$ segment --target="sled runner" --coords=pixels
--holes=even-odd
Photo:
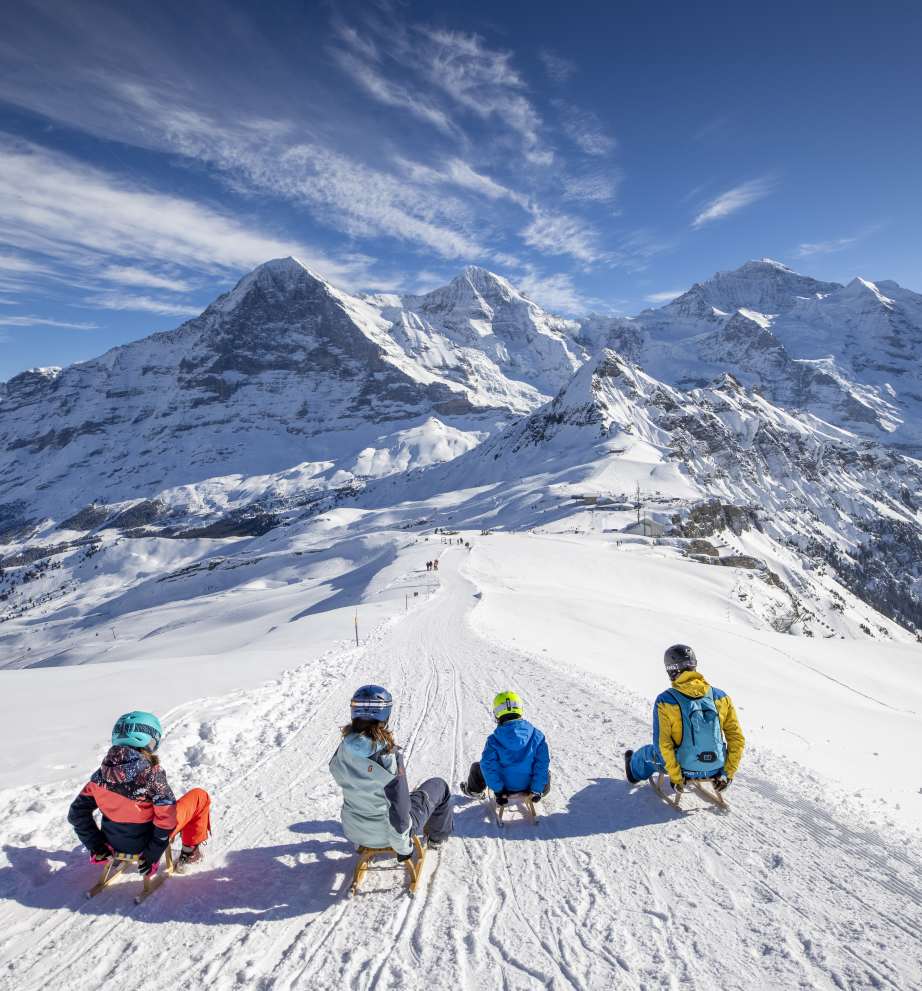
[[[669,779],[665,774],[657,772],[652,775],[649,780],[650,785],[657,794],[665,803],[678,811],[682,811],[680,804],[682,796],[677,792],[673,792],[668,784]]]
[[[722,793],[717,791],[710,779],[687,779],[687,786],[686,795],[693,791],[704,800],[718,809],[724,811],[729,811],[730,807]],[[672,790],[668,776],[662,773],[655,773],[648,781],[661,799],[668,805],[678,811],[685,812],[691,810],[682,808],[681,803],[684,794]]]
[[[723,793],[716,790],[712,781],[705,779],[703,780],[695,780],[689,782],[700,797],[722,811],[729,811],[730,807],[725,798]]]
[[[491,795],[489,799],[497,825],[501,828],[504,824],[504,814],[511,809],[517,809],[520,814],[519,818],[529,821],[532,825],[537,826],[539,821],[539,817],[534,803],[529,792],[516,792],[508,794],[508,800],[506,806],[501,806],[496,803],[495,795]]]
[[[139,854],[128,854],[115,852],[106,865],[97,883],[85,893],[88,900],[93,898],[112,883],[118,876],[126,871],[130,866],[137,866],[140,858]],[[171,847],[166,847],[165,867],[152,877],[148,875],[143,878],[143,887],[141,893],[134,898],[135,904],[141,904],[146,898],[160,887],[167,878],[175,871]]]
[[[396,851],[391,848],[375,848],[358,846],[359,859],[354,870],[353,877],[349,893],[350,898],[356,894],[368,870],[393,870],[400,868],[368,867],[371,861],[379,857],[397,857]],[[407,890],[411,897],[415,895],[421,878],[422,869],[426,854],[426,847],[418,836],[413,836],[414,855],[401,863],[407,873]]]

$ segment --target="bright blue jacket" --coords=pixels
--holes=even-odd
[[[528,791],[541,794],[548,788],[550,756],[547,743],[543,733],[523,718],[518,718],[499,725],[486,741],[480,763],[484,781],[493,792],[511,792]]]

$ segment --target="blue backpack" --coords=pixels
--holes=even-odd
[[[676,749],[676,759],[687,778],[705,778],[715,775],[723,768],[726,758],[726,746],[718,712],[713,697],[713,691],[709,688],[706,694],[700,698],[690,698],[679,692],[667,692],[681,710],[683,729],[682,742]]]

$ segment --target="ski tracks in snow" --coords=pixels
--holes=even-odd
[[[912,988],[921,980],[922,866],[911,854],[842,825],[832,812],[791,793],[779,782],[742,776],[732,790],[733,812],[726,816],[710,808],[677,815],[645,787],[633,790],[622,778],[620,753],[647,740],[650,727],[619,701],[618,686],[594,676],[557,669],[476,634],[470,623],[475,588],[458,570],[462,552],[448,550],[440,559],[441,592],[398,621],[384,624],[363,647],[337,650],[265,687],[205,703],[206,719],[186,711],[165,740],[164,760],[175,786],[202,784],[214,793],[216,834],[200,871],[170,881],[145,906],[134,908],[125,882],[86,903],[81,896],[92,875],[61,821],[72,791],[56,787],[39,796],[15,792],[6,838],[9,867],[0,872],[0,922],[6,935],[2,988],[33,991],[66,981],[72,991],[154,982],[160,987],[292,991],[305,988],[599,989]],[[434,774],[447,778],[454,792],[491,728],[488,701],[498,689],[515,688],[524,696],[529,714],[548,736],[552,753],[552,787],[537,827],[513,820],[499,830],[484,804],[457,798],[455,838],[426,858],[424,884],[415,900],[403,895],[403,872],[371,873],[357,898],[344,898],[354,858],[338,827],[339,794],[326,769],[354,686],[371,681],[387,684],[397,698],[396,731],[405,748],[411,786]]]

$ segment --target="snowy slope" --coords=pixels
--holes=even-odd
[[[443,496],[444,508],[434,521],[469,526],[534,527],[573,526],[580,500],[599,502],[598,525],[619,530],[633,521],[637,487],[655,524],[688,553],[715,553],[713,546],[696,549],[690,538],[711,538],[726,542],[721,557],[746,556],[762,563],[764,609],[776,612],[777,627],[813,636],[860,635],[906,638],[906,632],[856,600],[851,592],[879,591],[878,602],[890,597],[887,615],[910,628],[919,623],[918,601],[922,578],[922,518],[915,494],[922,491],[922,463],[863,441],[817,418],[789,413],[727,376],[707,388],[684,391],[660,382],[612,351],[604,351],[594,362],[586,363],[551,403],[454,461],[405,478],[381,481],[357,498],[364,505],[384,506]],[[741,523],[734,529],[705,508],[714,499],[734,510]],[[847,569],[866,554],[873,557],[877,573],[863,581]]]
[[[65,983],[76,991],[142,983],[174,988],[496,988],[646,988],[912,988],[921,981],[922,863],[917,840],[901,837],[898,813],[886,808],[892,823],[882,832],[808,764],[797,766],[765,745],[779,734],[760,724],[778,709],[761,691],[772,640],[758,640],[748,657],[739,654],[738,628],[721,622],[712,591],[649,556],[647,581],[670,575],[660,597],[667,617],[658,639],[670,639],[675,628],[701,643],[739,705],[751,748],[730,794],[734,810],[726,818],[706,808],[678,817],[645,787],[633,789],[623,780],[619,750],[647,739],[650,702],[631,691],[640,671],[659,667],[634,591],[619,582],[589,605],[561,586],[554,604],[564,626],[536,652],[517,612],[500,617],[513,592],[534,611],[548,607],[537,575],[572,559],[568,545],[518,535],[475,540],[475,550],[442,549],[441,592],[376,630],[359,648],[344,645],[262,687],[187,704],[169,716],[162,757],[176,787],[204,785],[216,795],[215,834],[202,867],[170,882],[142,907],[131,906],[128,880],[86,903],[81,892],[96,874],[78,850],[61,813],[83,780],[82,768],[68,770],[57,783],[3,792],[0,922],[5,932],[0,987],[28,991]],[[413,783],[433,773],[458,781],[491,727],[487,701],[497,688],[516,687],[552,744],[554,779],[539,828],[510,824],[502,836],[476,803],[457,798],[455,838],[427,861],[424,892],[414,901],[397,895],[398,874],[373,875],[357,900],[342,897],[353,858],[338,825],[339,796],[326,768],[354,685],[371,679],[391,686],[398,700],[395,722]],[[790,723],[818,743],[849,734],[842,686],[778,655],[772,663],[781,697],[808,682],[816,711],[843,717]],[[862,703],[869,741],[888,740],[892,713],[882,703]],[[874,692],[880,699],[885,672],[899,673],[892,649],[860,647],[874,652]],[[75,733],[65,722],[58,731],[103,750],[104,725]],[[592,666],[602,637],[612,660],[603,674],[575,669]],[[421,583],[421,554],[439,545],[423,543],[404,562]],[[900,699],[914,714],[916,736],[920,699]],[[860,782],[871,792],[882,784],[872,776]],[[613,602],[622,622],[610,630]]]

